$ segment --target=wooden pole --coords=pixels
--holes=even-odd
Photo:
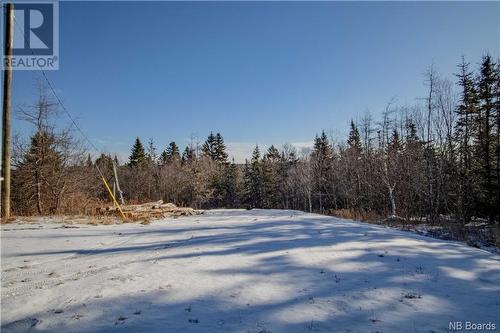
[[[123,219],[126,220],[126,218],[121,208],[121,207],[116,200],[116,199],[111,190],[104,176],[101,177],[101,178],[108,192],[111,197],[113,202],[117,207]]]
[[[2,129],[2,173],[3,183],[1,187],[1,216],[4,218],[10,218],[10,187],[11,179],[10,156],[10,125],[11,101],[12,67],[6,65],[5,58],[13,56],[14,10],[14,4],[6,4],[5,9],[6,14],[5,27],[4,69],[3,72],[3,106]]]
[[[116,196],[116,183],[117,182],[113,181],[113,196],[117,197]]]
[[[115,181],[117,190],[119,194],[121,204],[124,205],[126,205],[125,204],[123,196],[123,192],[121,190],[117,173],[116,165],[114,160],[112,160],[112,162],[114,177]]]

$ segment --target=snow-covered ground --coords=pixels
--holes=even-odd
[[[382,227],[323,216],[292,211],[266,210],[214,210],[198,216],[157,221],[149,225],[133,224],[109,225],[74,225],[70,227],[52,223],[2,225],[1,242],[1,316],[2,331],[65,332],[226,332],[264,333],[291,332],[447,332],[450,322],[494,323],[500,330],[500,257],[479,249]]]

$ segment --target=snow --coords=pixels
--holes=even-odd
[[[72,228],[42,220],[38,223],[2,225],[1,242],[1,315],[2,332],[243,332],[248,333],[287,332],[448,332],[450,322],[456,321],[500,325],[500,256],[455,242],[439,240],[389,228],[324,216],[293,211],[267,210],[213,210],[197,216],[156,221],[150,224],[89,225],[79,224]]]

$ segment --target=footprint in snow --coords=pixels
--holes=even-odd
[[[115,325],[122,324],[129,318],[122,316],[121,316],[116,320]]]

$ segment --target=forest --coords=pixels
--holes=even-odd
[[[14,140],[12,199],[13,214],[22,215],[74,214],[92,214],[102,203],[109,203],[109,197],[100,180],[100,173],[113,184],[113,162],[117,167],[118,178],[126,201],[134,203],[159,200],[200,209],[219,208],[264,208],[291,209],[350,217],[366,220],[391,217],[407,221],[422,220],[438,223],[444,219],[451,219],[457,223],[465,224],[477,218],[498,224],[500,213],[500,62],[485,54],[476,66],[463,59],[458,65],[455,77],[443,79],[433,65],[426,70],[423,79],[428,94],[412,105],[399,105],[394,98],[376,115],[366,114],[357,121],[350,121],[348,138],[341,139],[330,136],[327,131],[319,129],[311,150],[298,150],[288,143],[278,148],[274,145],[265,150],[257,146],[243,165],[229,160],[222,133],[210,133],[204,141],[193,139],[185,148],[172,141],[163,149],[158,149],[153,140],[145,142],[136,137],[128,162],[121,164],[113,154],[92,155],[73,127],[63,128],[56,127],[57,105],[42,86],[39,90],[38,101],[30,107],[20,108],[19,117],[33,125],[32,135],[28,138],[17,135]]]

